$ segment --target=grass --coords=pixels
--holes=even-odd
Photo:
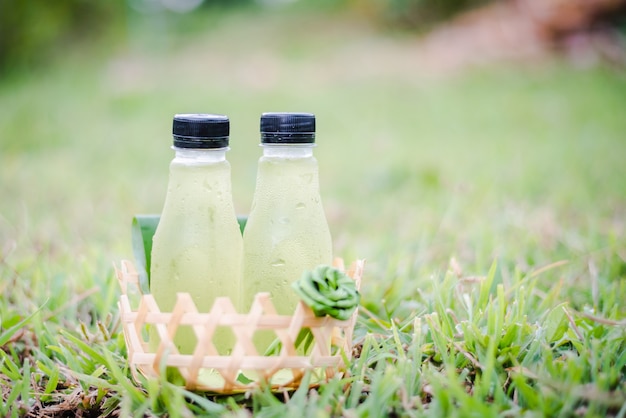
[[[626,164],[625,75],[601,67],[578,69],[558,61],[520,68],[498,66],[449,75],[429,75],[405,59],[416,48],[414,38],[382,33],[350,16],[245,10],[212,14],[208,29],[180,31],[184,21],[134,21],[120,48],[70,53],[44,71],[9,77],[0,83],[0,294],[0,379],[2,416],[152,416],[156,415],[301,416],[626,416]],[[212,397],[186,391],[163,381],[146,380],[137,385],[129,378],[116,304],[118,293],[111,263],[131,256],[130,219],[135,214],[160,212],[167,179],[171,115],[182,111],[211,111],[229,114],[232,122],[232,164],[236,207],[241,214],[248,211],[254,186],[260,112],[279,109],[312,111],[318,115],[318,155],[325,204],[338,256],[368,259],[351,376],[329,382],[316,390],[301,389],[288,395],[259,390],[237,397]]]

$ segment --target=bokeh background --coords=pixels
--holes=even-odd
[[[239,1],[183,0],[81,0],[24,2],[0,0],[0,257],[3,277],[37,277],[81,292],[81,277],[87,274],[110,281],[112,261],[130,257],[130,219],[136,213],[159,213],[164,200],[171,150],[171,118],[176,112],[221,112],[231,117],[231,160],[236,211],[246,214],[252,200],[258,156],[258,117],[264,111],[305,111],[317,114],[322,193],[338,256],[368,258],[367,293],[380,296],[397,275],[429,275],[445,269],[452,256],[470,271],[485,272],[494,259],[523,271],[564,259],[571,260],[568,280],[583,280],[589,265],[604,266],[605,275],[626,272],[625,228],[626,202],[626,50],[624,2],[617,0],[444,0]]]

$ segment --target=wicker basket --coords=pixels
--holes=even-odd
[[[199,313],[188,293],[179,293],[172,312],[162,312],[151,294],[138,295],[139,301],[137,309],[132,309],[128,290],[138,289],[138,274],[131,261],[122,261],[116,272],[122,291],[119,303],[122,324],[132,373],[137,381],[138,373],[148,377],[158,377],[165,366],[177,369],[183,378],[188,389],[228,394],[241,392],[260,385],[268,385],[273,389],[294,389],[300,386],[305,373],[311,370],[310,386],[314,386],[338,373],[345,372],[345,360],[351,359],[353,330],[357,315],[356,310],[349,320],[342,321],[327,317],[316,317],[310,308],[300,301],[292,316],[278,315],[268,293],[258,293],[248,314],[238,313],[229,298],[216,298],[210,313]],[[259,355],[252,341],[252,337],[257,330],[273,330],[281,343],[280,353],[274,356]],[[179,326],[191,326],[197,339],[196,349],[193,354],[183,355],[177,351],[173,339]],[[229,327],[236,339],[231,355],[227,356],[218,354],[210,338],[218,327]],[[310,329],[313,339],[309,355],[303,355],[296,350],[295,341],[301,330]],[[365,262],[358,260],[351,265],[347,272],[359,288]],[[144,336],[149,328],[155,328],[160,340],[159,347],[152,351]],[[336,267],[343,269],[343,262],[338,258],[334,263]]]

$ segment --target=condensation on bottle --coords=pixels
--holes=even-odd
[[[318,164],[313,154],[315,143],[315,115],[308,113],[265,113],[261,116],[260,130],[263,153],[258,162],[258,170],[252,208],[244,231],[243,292],[243,308],[249,309],[257,292],[270,292],[274,304],[279,314],[292,315],[300,298],[290,286],[305,272],[321,264],[332,264],[332,241],[320,194]],[[277,337],[269,332],[255,336],[255,344],[261,352]]]
[[[170,165],[168,187],[162,214],[154,236],[151,257],[150,290],[162,311],[173,311],[177,292],[189,292],[199,312],[209,312],[215,299],[222,296],[230,297],[236,308],[240,309],[243,243],[233,204],[231,184],[231,167],[225,156],[229,146],[230,121],[227,116],[211,114],[178,114],[173,117],[173,146],[175,156]],[[181,354],[192,354],[198,341],[190,326],[179,326],[174,342]],[[234,336],[225,330],[217,329],[212,342],[220,354],[228,355],[234,346]],[[150,333],[150,343],[153,347],[159,343],[153,328]]]

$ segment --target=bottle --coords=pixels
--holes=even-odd
[[[226,116],[209,114],[176,114],[173,121],[173,146],[175,156],[170,165],[169,182],[162,215],[154,236],[151,258],[150,290],[162,311],[172,311],[176,300],[176,292],[189,292],[199,312],[209,312],[216,297],[225,296],[230,298],[238,310],[240,301],[242,257],[242,238],[232,200],[230,163],[225,159],[229,143],[229,120]],[[181,354],[193,354],[197,339],[190,326],[180,325],[174,341]],[[213,343],[221,355],[227,355],[234,344],[233,334],[219,328],[213,336]]]
[[[300,278],[303,272],[322,264],[332,264],[332,240],[320,197],[318,165],[313,153],[315,142],[315,115],[306,113],[264,113],[261,117],[260,126],[263,155],[259,160],[256,184],[252,207],[244,232],[243,307],[249,309],[257,292],[270,292],[274,304],[279,314],[292,315],[300,298],[291,287],[292,282]],[[276,337],[271,331],[266,333],[256,332],[255,344],[262,355]]]

